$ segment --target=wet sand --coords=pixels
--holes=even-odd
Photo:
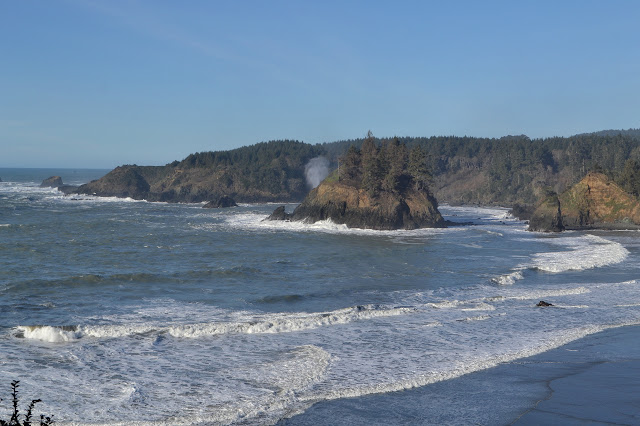
[[[612,329],[592,335],[551,351],[422,388],[392,393],[318,403],[302,414],[282,421],[279,425],[444,425],[474,424],[479,425],[564,425],[601,424],[640,425],[640,325]]]

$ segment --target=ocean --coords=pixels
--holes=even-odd
[[[203,209],[201,204],[173,204],[84,196],[65,196],[55,189],[38,187],[42,179],[60,174],[65,184],[80,184],[104,175],[107,170],[0,169],[0,348],[0,419],[10,411],[10,381],[19,380],[24,401],[40,398],[36,413],[53,414],[57,424],[303,424],[306,415],[324,405],[359,400],[357,418],[364,424],[382,424],[375,408],[383,401],[422,399],[410,390],[425,392],[483,371],[557,349],[604,330],[640,324],[640,242],[638,231],[599,231],[546,234],[526,232],[526,224],[511,217],[507,208],[439,206],[445,219],[472,225],[408,231],[353,230],[330,222],[311,224],[263,221],[279,204],[245,204],[229,209]],[[467,424],[452,407],[433,398],[433,404],[412,404],[417,419],[421,410],[437,410],[433,424]],[[469,410],[487,410],[487,394],[469,383],[469,392],[454,391]],[[534,404],[539,396],[527,393],[525,381],[505,381],[500,392],[521,397],[522,406]],[[519,407],[500,411],[491,424],[508,424],[517,420]],[[337,411],[326,410],[313,423],[348,424]],[[535,307],[541,299],[554,306]]]

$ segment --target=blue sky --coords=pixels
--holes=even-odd
[[[634,1],[388,1],[211,1],[112,0],[6,1],[0,3],[0,167],[82,167],[111,168],[121,164],[161,165],[199,151],[222,150],[274,139],[295,139],[311,143],[363,137],[370,128],[376,136],[466,135],[492,137],[521,133],[534,137],[563,136],[602,129],[640,127],[640,2]]]

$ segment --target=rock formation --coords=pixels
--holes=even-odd
[[[140,172],[133,166],[120,166],[113,170],[102,178],[80,186],[76,191],[81,194],[117,197],[139,199],[144,199],[149,191],[149,185]]]
[[[266,219],[301,221],[312,223],[328,219],[337,224],[344,224],[349,227],[381,230],[412,229],[428,227],[445,227],[446,223],[437,208],[437,202],[426,187],[430,177],[426,169],[424,152],[418,146],[409,153],[405,145],[394,142],[378,147],[369,137],[363,145],[361,151],[352,147],[342,160],[342,169],[335,172],[312,190],[292,214],[287,214],[282,206]]]
[[[273,213],[264,220],[282,220],[282,221],[291,219],[291,214],[286,213],[285,208],[285,206],[280,206],[275,209]]]
[[[640,229],[640,203],[638,199],[626,192],[605,175],[601,173],[591,172],[579,182],[569,189],[558,196],[554,194],[548,194],[539,205],[530,221],[530,231],[559,231],[565,229]]]
[[[560,202],[556,193],[554,192],[548,192],[538,205],[530,219],[529,224],[529,231],[556,232],[562,232],[565,228],[563,224]]]
[[[227,196],[222,196],[214,200],[209,202],[202,207],[205,208],[222,208],[237,207],[237,203],[231,197]]]
[[[324,182],[312,190],[302,203],[290,215],[286,214],[283,207],[279,207],[268,219],[273,220],[282,220],[303,221],[309,223],[330,219],[334,223],[347,225],[352,228],[374,229],[379,230],[412,229],[428,227],[445,227],[445,222],[438,210],[436,200],[426,192],[413,190],[407,190],[401,195],[386,193],[381,194],[376,197],[371,197],[365,190],[338,183],[328,183]]]
[[[44,188],[48,187],[53,188],[57,188],[63,185],[62,177],[58,176],[51,176],[50,178],[44,179],[40,185],[40,187]]]

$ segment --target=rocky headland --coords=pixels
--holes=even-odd
[[[566,229],[571,230],[598,229],[640,229],[640,203],[638,199],[624,190],[603,173],[590,172],[582,180],[560,195],[550,192],[546,194],[538,205],[530,220],[529,230],[533,231],[554,232],[559,232]]]
[[[130,198],[149,201],[194,203],[215,201],[226,195],[239,202],[301,201],[310,189],[305,179],[305,165],[322,151],[314,146],[294,141],[275,141],[227,151],[199,153],[193,154],[181,161],[177,161],[163,166],[149,166],[127,165],[117,167],[102,178],[80,186],[76,192],[80,194],[101,196]]]

